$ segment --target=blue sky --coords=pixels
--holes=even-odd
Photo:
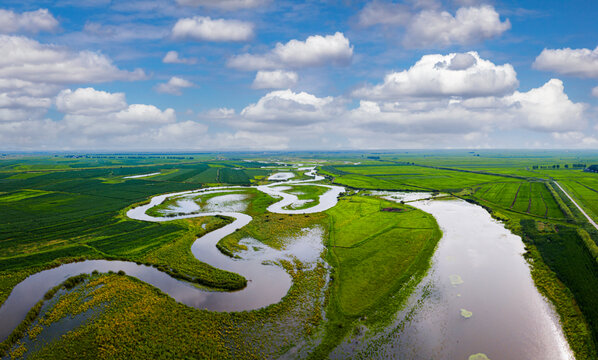
[[[588,1],[488,1],[466,0],[351,1],[195,0],[90,0],[22,1],[4,0],[0,8],[0,97],[0,150],[256,150],[453,148],[598,148],[598,22],[598,5]]]

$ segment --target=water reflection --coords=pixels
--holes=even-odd
[[[554,311],[534,286],[529,267],[523,256],[524,248],[521,238],[513,234],[500,223],[496,221],[482,208],[460,200],[444,201],[421,201],[410,204],[433,215],[444,233],[433,259],[433,265],[429,274],[421,283],[409,302],[415,310],[411,318],[403,323],[404,328],[393,335],[387,345],[378,350],[377,355],[382,358],[437,359],[468,359],[472,354],[474,359],[483,359],[482,355],[492,359],[573,359],[572,353],[565,339]],[[416,306],[422,295],[429,291],[428,295]]]

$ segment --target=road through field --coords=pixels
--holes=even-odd
[[[594,227],[598,230],[598,225],[582,208],[567,192],[557,181],[554,181],[555,183],[575,205],[580,211]]]

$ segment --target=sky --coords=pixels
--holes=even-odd
[[[427,0],[384,1],[320,0],[307,1],[243,0],[1,0],[0,5],[0,151],[159,151],[416,149],[475,148],[598,148],[598,3],[594,1],[533,0],[529,1]]]

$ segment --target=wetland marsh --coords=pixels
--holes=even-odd
[[[198,188],[194,181],[175,183],[161,179],[181,171],[168,165],[131,170],[85,170],[98,175],[74,183],[59,173],[45,171],[26,176],[0,175],[5,191],[0,197],[5,210],[45,214],[44,200],[51,204],[76,188],[78,196],[120,189],[122,194],[147,187],[148,195],[97,203],[106,217],[103,223],[85,221],[95,209],[61,217],[66,230],[77,216],[94,228],[57,232],[55,238],[18,243],[19,234],[35,234],[35,221],[28,229],[9,223],[5,239],[9,256],[0,257],[0,282],[3,297],[0,312],[3,354],[10,357],[56,357],[66,348],[97,358],[108,356],[110,348],[118,348],[123,357],[132,358],[218,354],[222,357],[249,358],[467,358],[471,356],[498,358],[592,359],[595,353],[591,287],[582,287],[548,251],[529,227],[531,223],[544,236],[574,234],[565,229],[577,226],[588,234],[570,256],[579,256],[595,237],[591,226],[575,206],[549,182],[502,175],[429,168],[414,176],[415,167],[375,160],[327,165],[320,168],[297,165],[267,169],[267,161],[232,163],[234,174],[254,174],[250,186],[224,182]],[[159,341],[151,343],[135,329],[139,327],[156,340],[165,337],[178,338],[177,332],[199,326],[205,329],[195,335],[196,346],[182,339],[178,348]],[[186,180],[222,167],[222,160],[213,168],[200,162],[196,172],[185,170]],[[593,280],[596,261],[588,259],[585,279]],[[124,310],[144,303],[145,315]],[[362,188],[347,174],[358,169]],[[391,179],[404,179],[406,183],[390,186]],[[126,297],[118,291],[136,289]],[[187,313],[185,321],[177,317],[181,311]],[[160,306],[172,315],[160,315]],[[69,206],[77,205],[74,194]],[[206,328],[221,329],[206,334]]]

